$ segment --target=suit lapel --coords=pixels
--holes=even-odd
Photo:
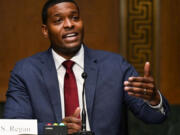
[[[54,62],[51,51],[51,50],[50,48],[47,52],[47,55],[44,57],[43,62],[43,66],[42,71],[45,83],[47,87],[47,92],[49,96],[51,105],[52,105],[52,108],[54,112],[56,118],[56,122],[60,122],[62,119],[61,104],[59,88],[58,82],[57,73]]]
[[[85,71],[88,75],[86,82],[85,90],[86,96],[86,103],[88,114],[89,121],[92,128],[92,117],[93,105],[95,93],[96,84],[97,76],[97,59],[92,57],[94,56],[91,54],[91,50],[86,47],[84,47],[84,55],[85,53],[84,65]]]

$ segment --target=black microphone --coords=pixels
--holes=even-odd
[[[83,106],[82,111],[82,126],[81,130],[84,131],[86,131],[86,116],[85,103],[85,85],[87,77],[87,73],[83,72],[82,75],[82,77],[84,80],[83,86],[82,99]]]
[[[86,117],[85,102],[85,88],[86,80],[88,76],[87,73],[83,72],[82,74],[82,78],[84,79],[83,87],[82,98],[83,107],[82,105],[82,124],[81,131],[75,134],[76,135],[95,135],[94,132],[88,131],[86,129]]]

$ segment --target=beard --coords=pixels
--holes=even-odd
[[[76,55],[76,53],[80,50],[81,46],[81,44],[77,45],[78,46],[68,48],[66,47],[60,47],[57,45],[51,44],[51,46],[55,52],[62,56],[63,58],[63,56],[70,57],[70,58]]]

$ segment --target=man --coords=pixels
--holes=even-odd
[[[42,17],[43,24],[42,27],[42,32],[44,36],[50,40],[51,45],[50,49],[46,51],[20,61],[16,65],[12,71],[7,94],[7,100],[4,114],[5,118],[17,118],[38,119],[39,134],[41,133],[44,125],[49,122],[62,122],[67,125],[69,134],[75,133],[81,130],[81,125],[80,112],[82,108],[82,92],[84,79],[80,77],[83,72],[86,72],[88,76],[86,81],[85,92],[86,94],[87,122],[88,129],[93,131],[98,135],[123,135],[127,134],[127,108],[133,112],[135,116],[147,123],[160,123],[166,118],[169,110],[167,101],[164,98],[156,88],[150,73],[150,63],[146,62],[144,69],[144,77],[134,77],[138,75],[134,68],[129,64],[119,55],[102,51],[97,51],[87,48],[83,43],[84,27],[80,16],[80,12],[77,4],[72,0],[50,0],[43,6]],[[76,93],[66,96],[67,90],[73,89]],[[70,63],[72,69],[68,69],[67,63]],[[72,77],[71,81],[67,80]]]

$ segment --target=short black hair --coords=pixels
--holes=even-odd
[[[43,24],[47,24],[47,19],[48,15],[47,17],[48,11],[48,9],[54,5],[59,4],[57,3],[67,2],[71,2],[75,4],[78,10],[79,13],[79,7],[77,3],[73,0],[47,0],[47,1],[44,5],[42,9],[42,22]]]

